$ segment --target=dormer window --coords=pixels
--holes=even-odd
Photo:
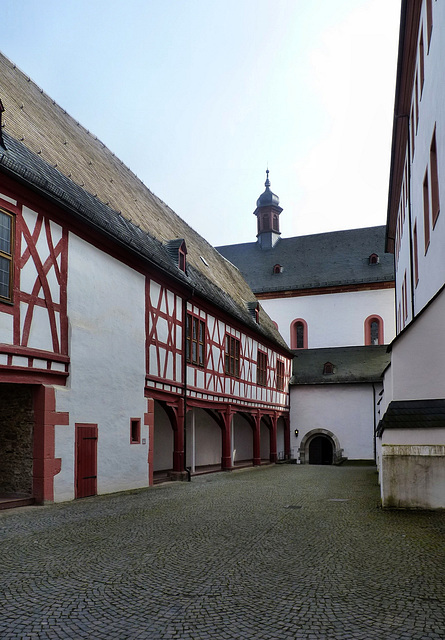
[[[374,253],[373,253],[369,256],[368,263],[370,265],[374,265],[379,263],[379,258],[378,254]]]
[[[323,371],[323,375],[332,375],[334,372],[334,366],[331,362],[327,362],[324,364]]]
[[[273,274],[279,274],[283,272],[283,267],[279,264],[275,264],[273,268]]]
[[[249,302],[247,303],[247,307],[252,317],[258,325],[260,322],[260,316],[259,318],[260,311],[260,307],[259,302],[255,301],[257,302]]]
[[[186,260],[187,250],[185,242],[183,239],[177,239],[166,242],[166,247],[168,252],[180,270],[186,273]]]
[[[185,244],[184,242],[178,250],[178,266],[181,271],[185,272],[186,270],[186,257]]]

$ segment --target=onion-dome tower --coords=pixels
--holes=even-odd
[[[270,190],[269,171],[267,168],[266,173],[265,191],[261,194],[256,203],[257,207],[253,214],[257,216],[257,227],[258,231],[257,236],[259,245],[264,249],[269,249],[274,247],[280,236],[279,221],[279,216],[283,209],[279,205],[279,198]]]

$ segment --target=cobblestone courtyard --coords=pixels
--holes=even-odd
[[[379,498],[374,467],[324,467],[283,465],[196,477],[189,483],[174,483],[145,490],[45,507],[29,507],[0,513],[1,587],[0,639],[5,640],[44,639],[124,639],[195,640],[251,639],[260,640],[303,639],[424,640],[445,638],[445,513],[421,512],[384,512],[378,508]]]

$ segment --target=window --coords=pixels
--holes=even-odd
[[[278,232],[279,230],[278,215],[274,214],[273,217],[273,230]]]
[[[423,31],[423,25],[421,25],[421,32],[419,44],[419,68],[420,90],[420,97],[422,97],[423,90],[424,84],[424,54]]]
[[[277,359],[277,390],[282,391],[284,390],[284,369],[285,371],[284,362],[281,360]]]
[[[379,345],[384,344],[384,340],[383,319],[377,315],[373,315],[368,317],[365,321],[365,345]]]
[[[14,217],[10,214],[0,209],[0,301],[12,302],[12,287],[13,265],[13,243]]]
[[[431,39],[433,25],[432,8],[432,0],[427,0],[426,4],[427,16],[427,34],[428,52],[430,51],[429,50]]]
[[[197,317],[187,313],[186,330],[186,358],[187,362],[200,366],[204,366],[205,360],[205,322]]]
[[[282,273],[283,269],[281,265],[279,264],[275,264],[273,268],[273,272],[274,274],[278,274]]]
[[[376,254],[374,253],[369,256],[369,265],[374,265],[379,263],[379,256]]]
[[[419,279],[418,256],[418,251],[417,228],[417,220],[414,225],[413,234],[413,240],[414,262],[414,269],[415,285],[417,286]]]
[[[178,250],[178,266],[181,271],[185,272],[186,270],[186,255],[185,244],[183,243],[184,244],[180,246]]]
[[[293,321],[291,325],[290,336],[290,345],[291,349],[299,349],[308,348],[308,337],[307,324],[304,320],[300,318]]]
[[[240,367],[240,340],[234,337],[227,334],[226,336],[225,349],[225,373],[230,376],[239,377]]]
[[[414,122],[414,102],[411,106],[410,117],[410,122],[411,144],[411,161],[413,160],[415,148],[415,143]]]
[[[140,444],[141,426],[141,419],[139,418],[131,418],[130,421],[130,443],[133,444]]]
[[[434,229],[440,210],[440,208],[438,178],[438,171],[437,160],[435,131],[434,131],[431,143],[430,152],[430,170],[431,192],[431,206],[432,224]]]
[[[267,386],[267,367],[268,361],[267,354],[259,350],[258,349],[257,362],[257,384],[261,386]]]
[[[430,240],[430,224],[429,201],[429,197],[428,174],[428,170],[427,170],[424,177],[423,188],[423,198],[424,220],[424,235],[425,253],[426,255],[429,246]]]
[[[415,80],[415,84],[414,88],[415,92],[415,104],[416,110],[415,108],[416,122],[416,126],[415,130],[417,135],[419,120],[419,100],[418,79],[418,75],[416,71]]]
[[[328,362],[327,361],[324,365],[323,371],[323,375],[330,375],[334,373],[334,366],[332,363]]]

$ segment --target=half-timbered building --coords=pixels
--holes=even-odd
[[[288,385],[291,365],[289,348],[239,272],[144,185],[106,146],[74,120],[5,57],[0,56],[0,496],[12,500],[25,497],[41,503],[147,486],[161,478],[183,478],[198,472],[271,462],[290,454]]]

